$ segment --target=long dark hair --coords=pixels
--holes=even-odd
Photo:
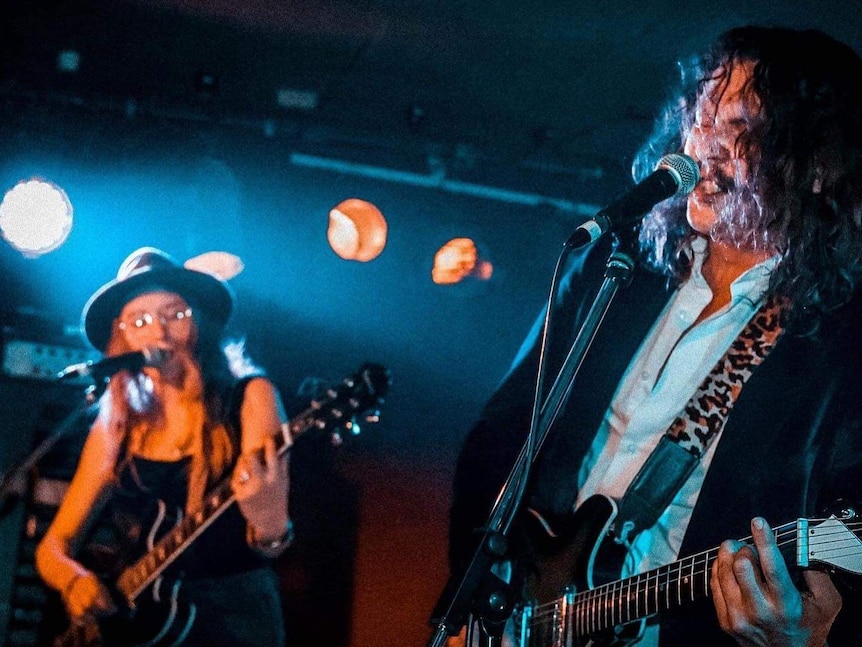
[[[707,83],[727,79],[735,65],[753,63],[753,74],[743,93],[753,93],[761,106],[756,118],[751,120],[738,142],[750,164],[749,180],[725,211],[711,235],[740,246],[770,251],[781,258],[771,277],[769,293],[787,301],[786,320],[813,332],[822,316],[850,300],[862,267],[862,59],[848,46],[819,31],[749,26],[732,29],[721,36],[707,54],[681,67],[683,91],[680,98],[667,103],[651,137],[636,155],[632,173],[639,179],[651,171],[662,154],[679,151],[694,122],[695,101]],[[646,217],[640,232],[641,250],[648,265],[677,282],[686,278],[689,262],[683,251],[693,234],[686,221],[683,197],[660,204]]]

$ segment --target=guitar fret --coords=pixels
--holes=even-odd
[[[679,589],[681,582],[679,575],[679,569],[671,565],[666,568],[664,605],[663,610],[671,609],[674,604],[675,599],[679,594]]]
[[[632,581],[630,577],[626,581],[626,621],[630,620],[633,616],[632,615]],[[635,589],[635,597],[637,597],[637,589]]]
[[[683,599],[684,596],[690,581],[688,573],[687,563],[692,560],[687,559],[680,562],[679,563],[677,578],[677,584],[676,591],[675,606],[678,607],[682,605]]]
[[[654,572],[652,573],[647,573],[645,577],[646,586],[647,592],[646,590],[645,609],[648,616],[655,613],[661,591],[659,576]]]
[[[695,565],[695,561],[694,557],[689,559],[691,565],[689,575],[685,577],[685,582],[688,587],[690,598],[692,602],[694,599],[694,587]],[[679,604],[682,605],[682,589],[680,589]]]
[[[603,586],[603,594],[600,599],[601,599],[601,607],[603,611],[603,623],[602,628],[605,628],[611,625],[609,621],[609,612],[610,602],[607,588]]]
[[[573,644],[574,636],[571,622],[574,611],[574,595],[572,591],[568,591],[562,598],[564,603],[558,635],[561,647],[568,647]]]
[[[707,554],[705,563],[704,564],[703,573],[702,590],[705,596],[709,591],[709,576],[710,566],[715,557],[712,557]]]
[[[579,607],[580,611],[579,616],[579,620],[578,635],[584,635],[587,633],[588,625],[588,606],[585,604],[580,604]]]
[[[637,575],[635,582],[635,617],[640,617],[642,613],[642,606],[645,599],[645,591],[643,577],[642,575]]]
[[[586,608],[585,610],[584,633],[588,634],[592,631],[593,627],[592,620],[592,614],[593,606],[591,603],[591,596],[585,600],[585,604]]]
[[[689,584],[689,602],[694,602],[697,597],[697,585],[698,581],[697,576],[700,571],[697,570],[697,566],[699,558],[695,557],[691,562],[691,581]],[[708,558],[704,558],[704,568],[708,562]],[[709,571],[705,567],[703,571]]]

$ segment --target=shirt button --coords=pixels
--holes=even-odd
[[[687,325],[691,323],[693,319],[691,313],[686,310],[682,310],[677,313],[677,318],[680,323]]]

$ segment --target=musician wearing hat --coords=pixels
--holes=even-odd
[[[275,385],[245,356],[241,343],[226,341],[225,330],[235,302],[230,285],[210,274],[184,267],[162,251],[147,247],[133,252],[120,267],[117,277],[96,291],[84,307],[81,326],[88,341],[108,357],[140,351],[153,360],[137,373],[122,369],[109,378],[65,498],[36,553],[37,570],[46,583],[60,593],[71,623],[64,637],[86,644],[98,633],[107,644],[167,644],[178,641],[185,645],[283,645],[284,631],[277,581],[270,562],[291,543],[288,509],[289,475],[285,449],[290,443],[284,409]],[[81,554],[93,527],[109,518],[115,543],[102,552],[111,558],[108,573],[99,573]]]

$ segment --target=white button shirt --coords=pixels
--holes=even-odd
[[[731,301],[727,306],[693,327],[693,323],[711,300],[712,293],[701,273],[707,241],[699,237],[692,243],[693,263],[691,276],[674,294],[633,359],[622,379],[595,439],[578,472],[578,505],[595,493],[619,499],[668,428],[706,377],[762,304],[770,273],[778,258],[771,258],[746,271],[731,285]],[[670,505],[653,527],[642,532],[636,538],[622,577],[668,564],[676,560],[702,484],[720,438],[719,434]],[[648,629],[640,646],[658,645],[657,626]]]

